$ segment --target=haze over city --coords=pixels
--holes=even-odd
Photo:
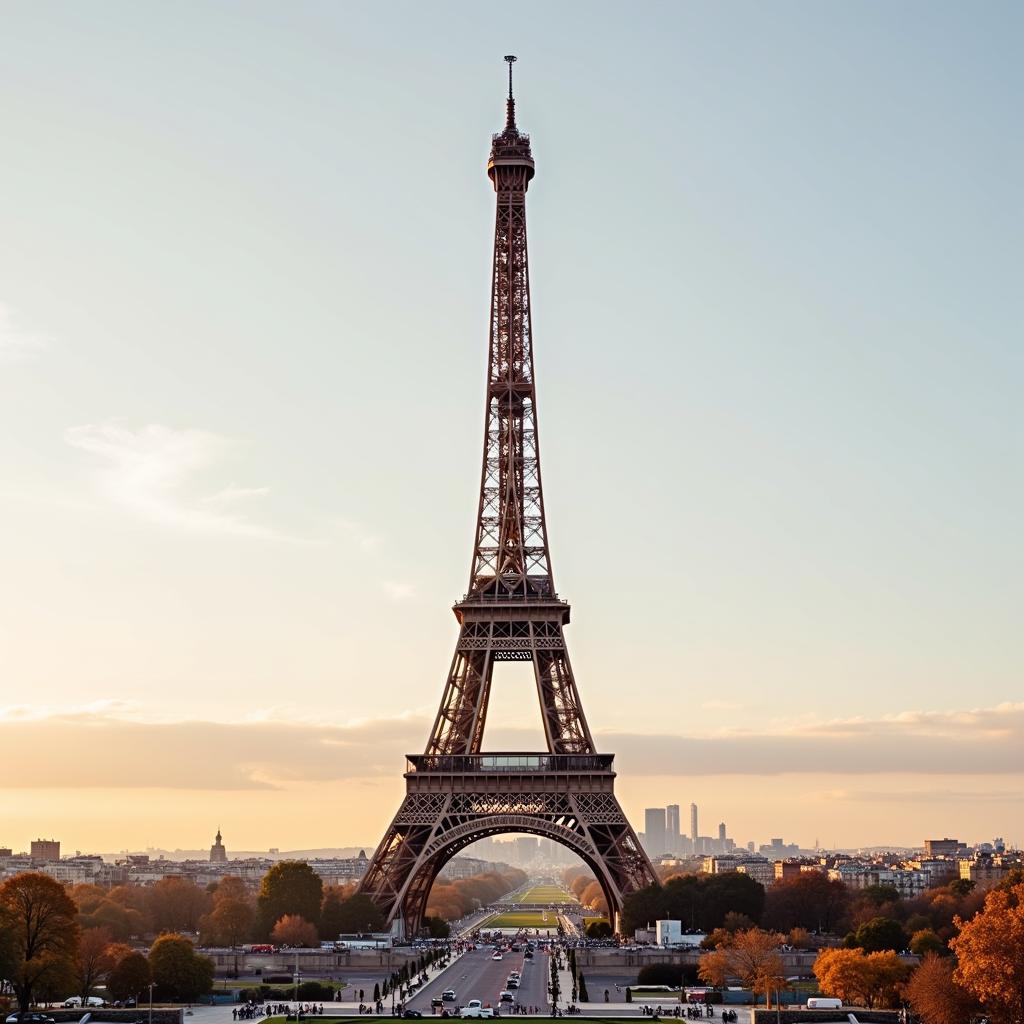
[[[920,845],[926,835],[1017,842],[1023,797],[1021,360],[1018,308],[1021,253],[1020,8],[1010,4],[797,5],[525,5],[518,27],[487,9],[232,2],[204,6],[201,32],[185,8],[112,0],[97,6],[8,5],[4,35],[16,41],[0,69],[5,158],[0,168],[0,735],[5,844],[21,849],[45,833],[84,851],[207,848],[218,825],[238,850],[373,846],[401,802],[406,754],[424,750],[458,632],[449,608],[466,592],[479,474],[494,195],[484,170],[489,142],[504,120],[502,52],[517,52],[517,114],[538,162],[529,211],[533,322],[553,574],[574,615],[566,631],[581,699],[599,750],[616,753],[616,794],[637,830],[646,808],[696,802],[742,841],[782,836],[802,846]],[[507,662],[497,668],[484,746],[497,751],[545,748],[531,667]]]

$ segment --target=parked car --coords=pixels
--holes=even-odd
[[[411,1009],[404,1010],[402,1015],[404,1019],[423,1019],[423,1013],[419,1011]]]
[[[82,996],[73,996],[64,1001],[62,1005],[65,1008],[76,1008],[82,1006]],[[106,1004],[102,998],[95,996],[89,996],[86,1005],[89,1007],[102,1007]]]
[[[6,1024],[55,1024],[54,1018],[42,1013],[36,1012],[16,1012],[10,1014],[6,1019]]]

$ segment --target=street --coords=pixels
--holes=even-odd
[[[484,947],[466,953],[451,966],[407,1001],[407,1008],[419,1010],[427,1014],[431,1013],[430,1000],[450,988],[456,992],[456,1002],[444,1004],[451,1011],[458,1005],[464,1005],[471,999],[480,999],[484,1005],[498,1006],[500,993],[507,988],[506,981],[511,970],[521,971],[520,989],[513,990],[517,1005],[549,1007],[547,988],[549,972],[548,954],[536,951],[533,960],[525,960],[523,952],[505,952],[501,961],[492,960],[493,949]],[[507,1005],[501,1010],[507,1016],[511,1009]]]

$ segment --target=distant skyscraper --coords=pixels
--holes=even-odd
[[[698,807],[695,802],[690,804],[690,836],[692,841],[696,843],[699,837],[698,826]]]
[[[645,838],[648,853],[655,856],[666,852],[666,808],[647,808],[645,812]]]
[[[226,863],[228,859],[225,847],[222,842],[222,837],[219,827],[215,837],[215,844],[211,847],[209,859],[211,863]]]
[[[726,829],[726,824],[723,822],[718,825],[718,837],[720,842],[724,842],[727,836]]]
[[[680,809],[679,805],[668,805],[666,809],[666,852],[677,853],[680,851]]]

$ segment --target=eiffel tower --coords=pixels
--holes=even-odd
[[[457,852],[480,838],[511,831],[547,837],[573,851],[590,867],[603,890],[613,921],[627,893],[656,882],[654,871],[614,793],[613,754],[597,753],[581,705],[563,634],[571,609],[555,592],[546,531],[537,423],[525,207],[526,192],[535,172],[529,137],[517,129],[512,84],[513,56],[507,56],[509,83],[505,129],[493,136],[487,172],[496,193],[496,203],[484,444],[477,522],[468,591],[453,609],[461,628],[441,702],[424,754],[407,756],[406,796],[374,855],[358,891],[371,897],[396,933],[416,934],[421,926],[431,886],[442,867]],[[532,662],[547,745],[545,753],[481,753],[494,664],[500,661]]]

